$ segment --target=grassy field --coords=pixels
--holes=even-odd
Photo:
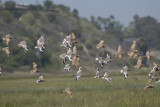
[[[109,83],[105,80],[101,79],[94,79],[92,75],[85,75],[77,81],[74,78],[72,74],[63,74],[57,75],[49,74],[44,77],[46,81],[42,83],[36,84],[35,80],[36,81],[39,75],[31,75],[5,74],[0,76],[0,107],[150,107],[154,106],[155,107],[159,107],[160,103],[159,97],[160,93],[160,84],[154,84],[155,88],[144,91],[143,89],[147,82],[147,73],[135,72],[130,73],[129,77],[126,79],[118,73],[109,72],[112,77],[112,81],[113,82]],[[73,87],[73,98],[71,99],[66,93],[62,93],[63,89],[69,87]]]

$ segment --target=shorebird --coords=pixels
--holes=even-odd
[[[67,37],[63,39],[61,46],[65,48],[66,49],[71,48],[72,47],[71,40],[71,35],[67,36]]]
[[[108,76],[108,72],[105,72],[103,77],[101,78],[107,80],[109,82],[111,82],[111,78]]]
[[[150,51],[147,51],[145,57],[148,59],[146,60],[151,60],[151,58]]]
[[[116,56],[120,59],[122,59],[123,58],[122,49],[121,45],[118,46],[118,51]]]
[[[120,69],[120,73],[123,73],[125,78],[125,80],[128,76],[128,67],[126,66],[125,65],[121,71]]]
[[[27,42],[25,41],[21,41],[18,45],[18,47],[21,47],[25,49],[24,52],[26,53],[28,51],[27,46]]]
[[[79,67],[79,69],[76,74],[75,77],[77,81],[81,76],[82,68],[83,67]]]
[[[9,47],[2,48],[3,52],[4,50],[9,58],[10,55],[10,51]]]
[[[135,49],[136,45],[136,40],[134,40],[132,45],[131,46],[130,51],[128,53],[129,57],[134,58],[136,58],[138,55],[138,50]]]
[[[98,75],[101,73],[100,72],[99,68],[96,68],[96,76],[93,77],[96,78],[100,78],[102,76]]]
[[[62,53],[64,54],[60,55],[60,58],[62,58],[63,62],[64,65],[66,63],[66,59],[67,57],[66,53]]]
[[[69,61],[72,61],[72,56],[73,52],[72,54],[72,50],[73,49],[69,48],[66,55],[68,57]]]
[[[42,73],[41,76],[39,78],[36,82],[37,83],[46,81],[44,79],[44,75]]]
[[[76,37],[74,33],[70,34],[72,35],[71,42],[72,40],[72,44],[78,43],[78,40],[77,42]]]
[[[6,45],[9,46],[11,38],[10,34],[9,34],[2,38],[4,41],[6,41]]]
[[[158,70],[156,63],[148,75],[150,79],[151,78],[153,81],[154,77],[155,75],[156,77],[156,71],[159,71],[159,68]]]
[[[104,62],[102,57],[98,57],[100,58],[95,58],[95,62],[96,60],[103,69],[105,63]]]
[[[68,64],[66,64],[64,68],[66,70],[68,71],[66,72],[70,72],[70,70],[71,66]]]
[[[142,66],[142,57],[140,56],[137,61],[137,65],[135,66],[134,67],[138,69],[140,69]]]
[[[98,43],[100,44],[97,44],[96,48],[98,49],[104,47],[105,47],[104,44],[104,40],[102,40]]]
[[[38,49],[41,51],[42,52],[44,51],[42,50],[43,48],[41,44],[36,44],[38,45],[34,47]]]
[[[104,64],[108,64],[108,62],[111,62],[111,57],[107,54],[106,58],[103,60],[103,62]]]
[[[37,66],[36,62],[31,63],[33,64],[33,69],[29,72],[32,74],[36,72],[38,72]]]
[[[67,89],[63,90],[63,92],[68,94],[70,97],[71,99],[72,97],[72,88],[65,88]]]
[[[148,80],[148,84],[144,87],[144,91],[145,90],[149,88],[154,88],[154,85],[150,84],[152,83],[152,79],[150,77]]]
[[[37,41],[37,45],[40,44],[44,50],[45,46],[44,48],[45,43],[44,36],[41,36]]]
[[[42,49],[46,48],[44,47],[45,43],[44,36],[41,36],[37,41],[37,46],[34,47],[37,48],[42,52],[44,51]]]

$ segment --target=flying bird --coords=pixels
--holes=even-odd
[[[125,78],[125,80],[128,76],[128,67],[126,66],[125,65],[121,71],[120,69],[120,73],[124,73],[123,74]]]
[[[41,75],[37,81],[35,82],[37,83],[46,81],[44,79],[44,74],[41,74]]]
[[[135,66],[134,67],[138,69],[140,69],[142,66],[142,57],[140,56],[137,61],[137,65]]]
[[[27,46],[27,42],[26,41],[22,41],[17,45],[20,47],[24,48],[24,52],[26,53],[28,51]]]
[[[68,71],[66,72],[70,72],[70,68],[71,68],[70,64],[66,64],[64,68],[66,70]]]
[[[41,36],[37,41],[37,46],[34,47],[37,48],[42,52],[44,51],[42,49],[46,48],[44,47],[45,43],[44,36]]]
[[[104,47],[105,47],[104,44],[104,40],[102,40],[98,43],[100,44],[97,44],[96,48],[98,49]]]
[[[147,51],[145,57],[148,59],[146,60],[151,60],[151,58],[150,51]]]
[[[104,65],[105,64],[109,64],[107,63],[111,62],[111,57],[107,54],[106,58],[103,60]]]
[[[128,53],[129,57],[132,58],[136,58],[138,55],[138,50],[135,49],[136,45],[136,40],[134,40],[132,44],[129,52]]]
[[[65,88],[67,89],[63,90],[63,92],[68,94],[71,99],[72,97],[72,88]]]
[[[111,82],[111,78],[108,76],[108,72],[105,72],[103,77],[101,78],[107,80],[109,82]]]
[[[116,56],[120,59],[122,59],[123,58],[122,49],[121,45],[118,46],[118,51]]]
[[[72,35],[71,42],[72,40],[72,44],[78,43],[78,40],[77,42],[76,37],[74,33],[70,34]]]
[[[72,61],[72,56],[73,52],[72,54],[72,50],[73,49],[69,48],[66,55],[68,57],[69,61]]]
[[[10,55],[10,51],[9,47],[2,48],[3,52],[4,50],[9,58]]]
[[[79,67],[79,69],[76,74],[75,77],[77,81],[81,76],[82,68],[83,67]]]
[[[36,62],[31,63],[33,64],[33,68],[30,72],[31,74],[35,74],[33,73],[38,72],[37,66]]]
[[[100,72],[99,68],[96,68],[96,76],[93,77],[96,78],[100,78],[102,76],[98,75],[101,73]]]
[[[10,42],[11,38],[12,39],[9,33],[7,36],[6,34],[6,36],[2,38],[5,42],[6,40],[6,45],[9,46]]]
[[[64,65],[66,63],[66,59],[67,57],[66,53],[62,53],[64,54],[60,55],[60,58],[62,58],[63,62]]]

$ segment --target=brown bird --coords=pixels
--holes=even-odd
[[[6,41],[6,45],[9,46],[11,38],[10,34],[9,34],[2,38],[4,41]]]
[[[66,92],[70,97],[71,99],[72,97],[72,88],[66,88],[63,92],[65,93]]]
[[[4,50],[9,58],[10,55],[10,51],[9,47],[2,48],[3,52]]]
[[[129,57],[132,58],[136,58],[138,55],[138,50],[135,49],[136,45],[136,40],[134,40],[132,45],[131,46],[130,51],[128,53]]]
[[[150,77],[148,80],[148,84],[144,87],[144,91],[145,90],[149,88],[154,88],[154,85],[151,84],[152,80]]]
[[[145,57],[148,59],[146,60],[151,60],[151,58],[150,51],[147,51]]]
[[[74,33],[70,34],[72,35],[71,42],[72,40],[72,44],[78,43],[78,40],[77,42],[76,37]]]
[[[96,48],[98,49],[104,47],[105,47],[104,44],[104,40],[102,40],[98,43],[100,44],[97,44]]]
[[[122,49],[121,45],[118,46],[118,51],[116,56],[120,59],[122,59],[123,58]]]
[[[137,65],[135,66],[134,67],[138,69],[140,69],[142,66],[142,57],[140,56],[137,61]]]
[[[37,65],[34,61],[32,64],[33,64],[33,70],[30,71],[31,74],[35,74],[33,73],[38,72]]]

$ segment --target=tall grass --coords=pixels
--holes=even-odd
[[[123,76],[117,73],[110,73],[111,76],[112,74],[112,82],[110,83],[102,79],[94,79],[91,75],[89,76],[82,76],[77,82],[72,75],[73,74],[61,75],[49,75],[45,77],[46,81],[42,83],[36,84],[35,80],[36,81],[38,77],[38,75],[30,76],[26,76],[22,77],[13,75],[14,76],[6,76],[2,75],[0,78],[0,107],[149,107],[153,106],[155,107],[159,107],[160,103],[159,97],[160,93],[160,89],[159,84],[155,84],[156,86],[155,88],[144,91],[143,89],[147,82],[147,76],[145,75],[139,75],[139,71],[138,74],[134,73],[128,76],[130,77],[126,79],[125,80]],[[73,97],[71,100],[69,97],[66,93],[62,93],[63,89],[67,88],[68,87],[72,87],[73,89]]]

